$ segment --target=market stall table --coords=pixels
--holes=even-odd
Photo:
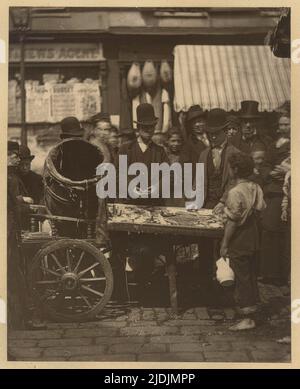
[[[121,240],[120,233],[124,235],[133,234],[162,235],[170,242],[170,246],[177,245],[181,242],[188,243],[198,242],[199,238],[205,237],[216,240],[222,237],[223,231],[223,226],[221,221],[208,209],[202,209],[195,211],[190,211],[184,208],[175,207],[141,206],[115,203],[108,206],[109,215],[108,228],[111,234],[113,242],[113,250],[118,251]],[[172,249],[166,257],[166,268],[169,281],[170,301],[173,311],[177,312],[178,307],[177,298],[176,271],[176,259]]]

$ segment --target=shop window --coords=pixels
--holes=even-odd
[[[150,103],[154,106],[155,114],[158,119],[155,132],[166,132],[172,125],[174,121],[173,101],[174,95],[173,72],[173,65],[171,61],[161,60],[163,61],[154,61],[148,60],[146,61],[126,62],[120,63],[121,75],[121,103],[120,124],[121,128],[136,128],[136,108],[141,103]]]

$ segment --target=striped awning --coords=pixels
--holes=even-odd
[[[176,46],[174,50],[174,80],[175,88],[174,107],[177,112],[186,111],[193,105],[199,104],[205,111],[218,107],[228,111],[232,110],[239,111],[241,100],[255,100],[259,102],[259,111],[273,111],[283,104],[286,100],[290,100],[290,59],[274,57],[269,46],[228,46],[186,45],[184,46]]]

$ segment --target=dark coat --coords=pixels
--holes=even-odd
[[[161,163],[165,162],[169,163],[169,161],[164,148],[152,142],[149,143],[148,148],[144,153],[142,151],[137,140],[129,143],[122,144],[119,150],[118,159],[119,163],[119,155],[127,155],[127,169],[132,163],[139,162],[144,163],[147,167],[149,180],[151,175],[151,163]],[[146,205],[158,205],[163,203],[162,199],[128,199],[125,201],[133,204]],[[120,168],[118,164],[117,168],[119,177]],[[131,177],[128,177],[128,185],[129,182]]]
[[[266,151],[272,141],[270,137],[255,135],[251,141],[246,141],[243,139],[241,134],[239,133],[231,139],[230,143],[242,152],[248,154],[249,154],[258,147],[263,147]]]
[[[184,149],[186,152],[190,157],[192,163],[197,163],[200,156],[201,152],[207,148],[207,146],[201,141],[191,135],[190,135],[186,142],[185,143]]]
[[[35,204],[39,204],[43,198],[44,192],[44,188],[42,176],[32,171],[30,171],[25,175],[19,175],[20,180],[22,184],[21,187],[21,193],[23,196],[27,196],[31,197],[34,201]]]
[[[230,184],[229,169],[229,165],[228,160],[231,154],[238,153],[240,152],[237,148],[230,144],[226,144],[224,151],[223,149],[224,156],[223,154],[224,159],[222,175],[221,189],[224,194],[226,192],[225,191],[228,187]],[[208,159],[211,149],[210,147],[204,150],[200,155],[198,162],[200,163],[204,163],[204,194],[205,200],[207,196],[208,182]]]

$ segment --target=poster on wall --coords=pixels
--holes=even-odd
[[[74,84],[54,84],[50,86],[51,94],[51,115],[50,122],[60,122],[64,118],[68,116],[77,116],[76,107],[76,99],[74,91]]]
[[[34,86],[28,85],[26,88],[26,121],[29,123],[50,122],[51,120],[50,111],[51,113],[50,96],[50,91],[48,86],[42,85]]]
[[[82,121],[88,120],[92,116],[101,110],[101,102],[100,97],[99,86],[97,82],[91,83],[78,83],[74,85],[74,93],[75,97],[76,105],[77,118]]]

